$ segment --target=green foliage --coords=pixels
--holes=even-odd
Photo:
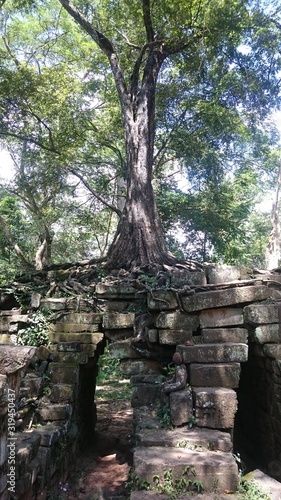
[[[49,345],[49,336],[48,334],[50,318],[51,318],[51,313],[46,311],[39,311],[30,316],[29,320],[30,326],[24,329],[19,330],[17,338],[17,344],[20,345],[36,346],[45,345]]]
[[[168,403],[167,404],[161,405],[162,406],[158,409],[157,416],[161,423],[162,428],[173,429],[173,426],[171,420],[171,416],[170,407]]]
[[[241,495],[241,500],[270,500],[271,497],[267,494],[265,490],[252,480],[247,480],[242,477],[240,481],[239,490],[238,490]]]
[[[118,380],[122,378],[122,375],[120,371],[120,359],[114,358],[110,355],[109,346],[108,340],[104,349],[104,353],[99,358],[99,371],[97,379],[97,386],[105,382]]]
[[[181,495],[190,491],[195,491],[200,494],[203,491],[204,487],[203,483],[195,478],[196,472],[194,468],[187,465],[183,470],[180,478],[174,478],[171,470],[165,470],[163,473],[163,480],[160,479],[158,475],[153,476],[153,480],[155,485],[155,490],[163,494],[167,495],[170,500],[175,500]],[[195,476],[191,478],[187,476],[190,475]]]

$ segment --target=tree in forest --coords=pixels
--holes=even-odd
[[[209,178],[215,183],[220,181],[223,168],[218,150],[228,154],[228,165],[235,162],[235,143],[241,135],[247,134],[253,138],[260,122],[279,101],[278,73],[280,66],[280,33],[272,17],[261,10],[258,2],[197,1],[155,2],[144,0],[137,5],[130,5],[125,1],[119,4],[107,1],[96,6],[79,0],[74,5],[67,0],[57,0],[82,30],[89,35],[99,49],[99,65],[105,75],[111,72],[119,99],[125,139],[126,160],[123,164],[123,172],[127,185],[124,210],[117,210],[119,221],[116,233],[108,254],[108,268],[129,268],[150,263],[173,265],[178,260],[168,252],[156,204],[153,186],[153,170],[160,171],[167,158],[163,159],[163,152],[168,146],[173,153],[173,160],[183,159],[194,176]],[[35,117],[48,136],[49,148],[59,155],[60,149],[52,132],[44,121],[34,113]],[[29,140],[39,144],[42,138],[30,132]],[[203,132],[209,128],[214,133],[206,140]],[[28,2],[30,9],[36,9],[40,2]],[[9,124],[2,123],[3,134],[8,133]],[[29,73],[22,69],[22,78],[28,78]],[[200,151],[196,161],[193,154],[194,150]],[[279,13],[276,9],[274,20],[278,19]],[[93,60],[97,56],[93,46]]]

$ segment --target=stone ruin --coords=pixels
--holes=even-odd
[[[246,268],[212,265],[201,271],[178,270],[161,274],[161,282],[147,276],[132,282],[125,279],[104,279],[94,285],[92,297],[48,298],[32,293],[28,311],[22,311],[16,299],[2,291],[0,304],[0,499],[46,498],[48,490],[67,478],[79,450],[93,435],[96,417],[94,397],[99,355],[103,352],[106,338],[110,343],[111,356],[120,359],[121,370],[132,382],[132,403],[136,442],[133,461],[133,476],[141,481],[164,480],[165,471],[170,471],[174,478],[181,478],[184,470],[192,488],[201,483],[204,492],[219,491],[236,491],[238,484],[238,467],[233,455],[241,450],[270,475],[280,481],[281,472],[281,277],[277,272],[257,274]],[[181,354],[188,373],[188,384],[184,389],[170,394],[168,410],[173,428],[165,429],[159,415],[163,407],[160,397],[164,369],[170,365],[174,351]],[[37,348],[15,345],[18,331],[29,325],[30,313],[47,307],[53,314],[49,328],[50,346]],[[142,316],[147,320],[138,328]]]

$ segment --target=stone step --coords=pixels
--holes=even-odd
[[[101,324],[102,322],[102,314],[100,313],[75,313],[71,312],[73,313],[69,313],[62,316],[58,319],[57,323],[62,323],[81,324],[85,324],[89,325],[94,324]]]
[[[246,362],[248,358],[248,345],[241,343],[222,343],[220,344],[202,344],[186,346],[184,345],[178,345],[176,350],[182,355],[184,363],[188,364],[193,363],[227,363],[231,362],[236,363]]]
[[[58,323],[50,325],[50,331],[60,333],[58,332],[67,333],[89,332],[91,333],[99,331],[100,327],[101,326],[97,323],[95,324],[81,323],[61,322],[63,323]]]
[[[86,343],[97,344],[102,341],[104,335],[100,332],[93,333],[87,332],[80,333],[74,332],[76,333],[68,332],[69,333],[63,332],[49,332],[49,337],[51,342],[55,343],[66,342],[79,342],[83,344]]]
[[[167,472],[171,473],[173,480],[184,478],[187,480],[198,481],[202,484],[203,492],[214,491],[214,488],[219,491],[236,491],[239,482],[237,465],[231,453],[227,453],[219,451],[195,451],[184,448],[154,447],[138,447],[134,453],[133,470],[134,474],[142,481],[148,481],[151,485],[155,484],[155,475],[161,483],[165,483],[164,476]]]
[[[199,495],[193,493],[180,495],[180,500],[243,500],[240,494],[236,494],[212,493],[210,492],[206,494],[197,494]],[[133,491],[130,496],[130,500],[168,500],[171,498],[170,496],[152,491]]]
[[[162,447],[172,447],[180,449],[197,450],[199,451],[204,450],[231,452],[233,447],[230,434],[226,432],[201,428],[201,429],[196,428],[190,429],[186,427],[171,430],[167,429],[142,429],[136,433],[136,441],[138,446],[145,447],[155,446]]]

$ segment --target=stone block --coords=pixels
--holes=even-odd
[[[147,305],[149,310],[154,311],[171,310],[175,309],[179,306],[176,294],[174,291],[170,290],[158,289],[160,290],[154,290],[153,292],[149,292],[147,298]]]
[[[145,384],[138,384],[133,386],[132,391],[131,404],[133,408],[145,406],[154,405],[157,400],[159,400],[160,394],[160,384],[149,384],[143,383]]]
[[[158,330],[156,329],[149,329],[147,333],[149,342],[154,343],[159,343],[159,337]]]
[[[227,283],[239,280],[247,280],[251,277],[252,273],[252,269],[244,266],[234,266],[223,264],[208,264],[206,268],[206,272],[208,283],[212,284]]]
[[[117,329],[132,328],[135,320],[135,313],[118,313],[113,312],[109,313],[105,313],[103,319],[103,327],[106,329],[112,330],[113,329]]]
[[[207,427],[217,429],[230,429],[234,427],[234,420],[237,409],[237,397],[234,390],[226,388],[214,388],[198,387],[193,389],[195,409],[196,425],[199,427]]]
[[[103,315],[100,313],[77,313],[72,312],[63,315],[57,320],[57,324],[58,323],[83,324],[89,325],[96,324],[101,324]]]
[[[171,287],[174,288],[182,288],[187,285],[191,286],[206,285],[207,283],[206,275],[204,270],[200,271],[177,270],[173,270],[171,274]]]
[[[217,450],[227,452],[231,452],[233,447],[230,433],[215,430],[211,430],[203,428],[197,428],[195,427],[191,429],[186,426],[184,427],[170,430],[168,429],[140,429],[136,434],[136,439],[137,445],[150,447],[155,446],[181,448],[185,448],[191,450],[209,450],[213,451]]]
[[[52,332],[63,333],[70,333],[91,332],[98,332],[100,329],[98,324],[75,323],[74,324],[64,322],[62,323],[58,323],[51,325],[50,324],[50,329]]]
[[[9,320],[10,318],[6,316],[0,316],[0,332],[7,332],[9,330],[9,326],[10,322]]]
[[[26,378],[22,379],[21,386],[21,388],[27,388],[28,390],[28,397],[31,398],[36,398],[42,395],[43,390],[44,382],[42,377],[35,377],[31,378]]]
[[[79,342],[59,342],[57,345],[57,351],[60,352],[80,352],[81,350],[81,343]]]
[[[54,362],[65,363],[78,364],[76,365],[83,364],[87,364],[89,359],[88,353],[84,352],[55,352],[51,354],[51,360]]]
[[[250,286],[239,286],[232,288],[228,288],[221,290],[216,290],[198,293],[184,297],[182,297],[182,304],[185,311],[190,312],[203,310],[240,304],[244,304],[264,300],[270,298],[281,298],[281,292],[262,285],[254,285]]]
[[[200,387],[204,386],[209,387],[218,387],[237,388],[239,384],[241,368],[240,363],[222,363],[220,364],[191,364],[190,367],[189,382],[191,386]]]
[[[100,332],[94,333],[87,332],[81,333],[58,333],[50,332],[49,335],[50,340],[52,343],[73,342],[79,342],[82,344],[94,344],[96,345],[102,341],[103,339],[104,334]]]
[[[67,306],[68,300],[67,298],[48,298],[46,299],[41,299],[40,304],[40,309],[49,309],[53,311],[58,311],[65,310]]]
[[[134,333],[132,328],[123,328],[121,329],[114,329],[110,330],[106,329],[105,332],[105,337],[111,340],[112,341],[125,340],[125,339],[133,337]]]
[[[168,329],[164,330],[159,330],[159,343],[162,344],[174,345],[183,344],[187,341],[192,339],[192,330],[175,330]]]
[[[198,315],[193,315],[176,312],[169,313],[161,312],[156,319],[156,328],[162,329],[185,330],[189,330],[196,331],[199,326],[199,319]]]
[[[123,374],[129,376],[141,374],[146,374],[161,373],[162,369],[162,365],[156,361],[140,359],[138,360],[129,361],[125,360],[121,360],[120,365],[120,369]]]
[[[90,357],[88,358],[93,358],[93,357],[97,356],[98,348],[97,350],[97,345],[93,344],[81,344],[81,351],[84,353],[88,353],[86,354]]]
[[[28,465],[37,454],[40,443],[40,437],[35,433],[23,432],[21,433],[17,433],[16,446],[16,465],[17,463],[16,472],[16,476],[17,478],[21,477],[26,470]]]
[[[281,344],[264,344],[263,347],[263,351],[265,356],[272,358],[281,360]]]
[[[169,398],[170,409],[171,421],[174,426],[179,426],[188,423],[193,416],[193,406],[192,393],[190,389],[185,389],[170,393]]]
[[[2,344],[15,345],[16,341],[16,337],[15,339],[13,334],[12,336],[10,333],[1,333],[0,336],[0,344]]]
[[[131,285],[125,283],[113,284],[101,283],[97,283],[96,288],[96,294],[98,298],[120,299],[133,298],[135,297],[136,291]]]
[[[208,344],[211,343],[228,343],[226,342],[235,343],[247,343],[248,335],[248,330],[244,328],[239,328],[231,327],[229,328],[212,328],[208,329],[206,328],[202,330],[202,336],[203,342]]]
[[[67,420],[69,419],[72,412],[72,406],[69,404],[51,404],[53,405],[39,407],[38,411],[40,415],[40,418],[44,421],[48,421]]]
[[[253,337],[254,341],[260,344],[271,343],[277,343],[281,342],[281,336],[280,325],[278,324],[268,324],[266,325],[262,325],[258,326],[255,328]]]
[[[34,355],[36,351],[36,347],[30,347],[10,345],[1,346],[0,355],[0,374],[11,374],[25,368],[30,362]]]
[[[51,388],[51,390],[49,396],[50,401],[54,403],[68,403],[73,402],[75,394],[75,391],[73,385],[69,384],[53,384]]]
[[[183,472],[189,467],[188,471],[184,476],[185,479],[198,480],[204,485],[204,492],[213,491],[215,479],[218,491],[230,490],[228,491],[236,491],[238,484],[238,469],[232,454],[216,451],[209,451],[205,453],[185,449],[181,449],[160,447],[138,447],[134,453],[134,464],[133,471],[136,476],[153,484],[153,479],[156,474],[163,483],[165,471],[171,471],[174,480],[179,479],[183,476]]]
[[[248,357],[248,346],[245,344],[232,344],[201,344],[189,346],[185,346],[181,345],[177,346],[177,352],[180,352],[183,358],[183,362],[187,364],[194,363],[222,363],[237,362],[239,363],[247,361]]]
[[[244,321],[242,308],[225,308],[221,308],[213,309],[206,310],[201,312],[199,317],[200,321],[200,325],[202,329],[206,328],[210,328],[215,327],[213,328],[229,326],[242,325]]]
[[[244,315],[244,322],[251,325],[270,324],[275,323],[279,323],[279,308],[278,304],[253,304],[251,305],[245,306],[243,311]]]
[[[126,340],[122,340],[115,342],[111,343],[109,346],[109,351],[112,358],[117,359],[130,359],[139,358],[139,354],[133,348],[131,343],[131,339],[124,339]]]
[[[33,432],[39,438],[40,446],[47,447],[52,447],[56,442],[61,441],[63,435],[65,431],[64,430],[62,426],[54,425],[53,423],[49,423],[49,424],[42,426],[44,427],[36,428]]]
[[[49,359],[51,352],[46,346],[41,345],[41,346],[38,347],[36,351],[36,355],[40,361],[45,361]]]
[[[77,384],[79,376],[79,366],[72,364],[60,363],[53,362],[49,363],[48,372],[50,376],[51,383],[56,384]]]

